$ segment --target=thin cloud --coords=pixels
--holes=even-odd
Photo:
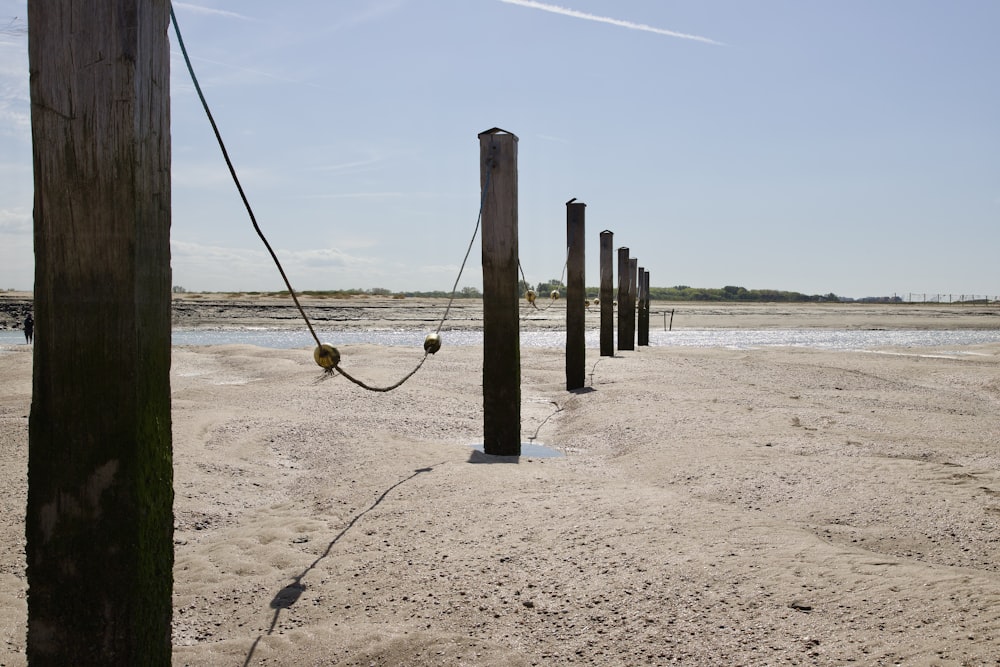
[[[279,82],[303,85],[319,89],[324,89],[324,87],[307,81],[274,74],[259,70],[244,67],[230,63],[208,59],[203,57],[191,56],[191,60],[224,67],[258,77],[268,78]],[[183,63],[183,54],[180,50],[175,51],[171,50],[171,55],[176,57],[179,63]],[[193,83],[188,88],[194,90]]]
[[[374,157],[354,161],[321,166],[315,168],[316,171],[325,172],[348,173],[360,173],[373,171],[374,167],[385,160],[380,157]]]
[[[11,39],[0,39],[0,137],[8,137],[30,144],[30,104],[27,41],[20,34],[11,31]],[[14,23],[15,19],[7,27],[23,25]]]
[[[572,143],[568,139],[551,135],[542,134],[538,134],[537,137],[545,141],[567,144]]]
[[[500,2],[553,13],[565,16],[607,24],[634,30],[649,32],[661,35],[700,42],[708,44],[724,46],[723,43],[701,36],[678,32],[638,23],[591,14],[568,8],[543,3],[532,0],[499,0]]]
[[[348,29],[367,23],[380,20],[394,13],[406,4],[406,0],[387,0],[383,2],[370,2],[359,6],[352,4],[351,8],[359,13],[343,17],[338,23],[331,27],[332,32]]]
[[[257,20],[244,15],[234,12],[216,9],[187,3],[173,2],[173,7],[177,9],[182,9],[194,13],[206,15],[214,15],[248,21],[255,21]]]
[[[12,17],[6,25],[0,27],[0,35],[18,36],[20,35],[28,35],[28,28],[24,20],[19,17]]]
[[[212,246],[171,239],[171,260],[175,283],[197,290],[203,285],[212,285],[215,290],[247,291],[265,289],[285,289],[271,256],[262,248]],[[294,289],[307,289],[341,283],[361,275],[378,280],[384,270],[394,269],[381,259],[352,253],[336,248],[292,250],[278,248],[276,252],[285,270],[292,278]]]
[[[23,210],[0,209],[0,234],[23,235],[29,234],[32,230],[32,220],[31,213]]]
[[[362,192],[340,193],[330,193],[300,196],[299,199],[389,199],[400,198],[411,194],[399,191],[384,191],[382,192]]]

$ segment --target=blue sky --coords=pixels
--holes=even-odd
[[[716,0],[321,0],[276,3],[249,0],[197,0],[173,5],[194,66],[256,214],[297,290],[383,287],[392,290],[449,290],[474,230],[479,202],[478,133],[496,125],[519,136],[519,234],[521,263],[530,283],[561,276],[565,255],[565,202],[574,197],[587,204],[587,285],[598,284],[598,233],[609,228],[649,272],[653,286],[744,287],[857,297],[909,293],[1000,294],[1000,87],[998,83],[1000,4],[994,0],[847,0],[835,2]],[[172,263],[175,285],[202,291],[275,290],[284,286],[247,218],[195,93],[171,29],[173,190]],[[0,288],[30,289],[33,281],[31,221],[32,186],[25,0],[0,1]],[[459,286],[481,286],[478,239]]]

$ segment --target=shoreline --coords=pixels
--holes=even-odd
[[[805,303],[669,302],[652,301],[650,305],[650,329],[660,328],[672,320],[672,329],[788,329],[805,328],[852,329],[1000,329],[1000,304],[964,304],[909,303],[893,304],[842,303]],[[317,325],[334,325],[341,330],[352,331],[380,328],[421,330],[435,328],[444,316],[449,300],[382,297],[322,298],[304,296],[299,298],[307,315]],[[259,296],[219,297],[215,295],[181,294],[172,298],[173,326],[179,328],[269,327],[284,329],[304,328],[305,324],[291,299]],[[520,307],[520,328],[525,331],[565,329],[565,300],[539,302],[537,309],[522,300]],[[482,299],[454,299],[445,326],[452,330],[481,329],[483,320]],[[0,293],[0,330],[19,329],[23,315],[31,309],[30,295]],[[587,329],[600,328],[600,308],[593,304],[587,311],[585,325]]]

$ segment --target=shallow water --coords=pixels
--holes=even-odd
[[[650,346],[717,347],[744,349],[772,346],[788,346],[840,350],[864,350],[888,347],[948,347],[1000,342],[1000,330],[887,330],[775,329],[757,330],[720,329],[650,331]],[[265,328],[242,328],[238,329],[173,329],[173,345],[208,345],[245,344],[278,349],[293,349],[313,346],[314,342],[308,332]],[[322,342],[336,345],[366,344],[422,347],[427,331],[382,330],[335,332],[317,330]],[[565,347],[565,331],[521,332],[521,345],[528,347]],[[441,331],[443,345],[464,346],[483,344],[482,331]],[[0,346],[24,344],[22,331],[0,331]],[[586,347],[596,349],[600,347],[599,330],[586,331]]]
[[[494,456],[485,454],[484,448],[484,444],[480,443],[470,446],[477,453],[472,456],[471,461],[476,463],[497,462],[516,462],[520,459],[551,458],[557,458],[565,455],[558,450],[540,444],[527,442],[529,443],[520,443],[520,456]]]
[[[1000,342],[1000,330],[918,330],[884,331],[805,329],[777,330],[735,330],[708,329],[700,330],[650,331],[650,346],[724,347],[742,349],[767,346],[792,346],[827,349],[871,349],[883,347],[936,347]],[[314,342],[307,332],[280,331],[265,329],[228,330],[175,330],[173,340],[175,345],[213,345],[237,343],[284,349],[313,346]],[[368,344],[395,346],[422,346],[426,332],[381,330],[358,332],[316,332],[323,342],[335,345]],[[521,332],[521,345],[528,347],[565,347],[566,334],[562,331]],[[443,346],[481,345],[484,341],[482,331],[442,331]],[[596,349],[600,347],[600,331],[587,331],[586,347]]]

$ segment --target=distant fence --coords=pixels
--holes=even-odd
[[[1000,295],[953,294],[911,293],[907,293],[903,299],[906,303],[954,303],[981,304],[1000,301]]]

